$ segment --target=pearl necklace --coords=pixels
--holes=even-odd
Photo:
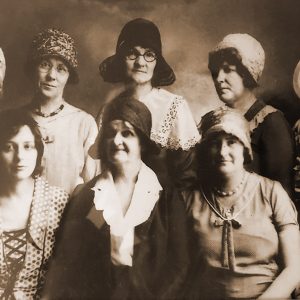
[[[231,196],[235,194],[240,190],[244,183],[246,178],[246,173],[245,171],[242,179],[240,183],[233,189],[228,191],[224,191],[220,190],[215,187],[213,188],[214,192],[215,192],[221,197],[227,197]]]

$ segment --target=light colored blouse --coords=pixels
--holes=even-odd
[[[284,230],[289,226],[294,226],[298,228],[296,209],[285,191],[279,183],[253,173],[249,173],[242,195],[231,207],[220,206],[220,212],[226,218],[222,218],[210,207],[213,200],[211,195],[205,195],[200,189],[187,193],[185,197],[190,217],[193,221],[193,227],[197,237],[198,248],[205,263],[199,270],[199,282],[198,287],[203,299],[236,298],[256,298],[263,293],[279,274],[280,270],[278,259],[280,254],[278,233]]]
[[[188,150],[197,144],[200,138],[198,130],[187,102],[183,97],[172,93],[162,88],[153,88],[149,93],[139,100],[145,104],[150,111],[152,116],[152,120],[151,139],[163,148],[174,150],[180,149],[184,150]],[[98,118],[98,127],[101,128],[102,124],[102,112]]]
[[[23,300],[36,299],[40,297],[40,291],[43,286],[46,272],[53,250],[55,239],[55,233],[59,225],[63,211],[68,200],[68,194],[59,188],[51,186],[43,178],[38,177],[35,181],[33,197],[27,229],[26,246],[26,252],[23,266],[17,276],[13,286],[13,295],[16,300]],[[0,226],[0,232],[1,236],[0,243],[0,297],[11,280],[3,248],[3,231]]]
[[[143,163],[142,164],[134,190],[130,204],[125,215],[123,216],[122,207],[115,188],[113,178],[110,172],[106,171],[101,174],[94,187],[91,189],[95,191],[94,203],[97,210],[103,210],[103,217],[110,227],[111,241],[111,260],[114,265],[125,265],[132,266],[132,260],[134,241],[134,228],[148,219],[157,201],[158,201],[160,192],[162,188],[154,172]]]
[[[88,153],[90,147],[94,142],[98,132],[96,123],[93,117],[82,110],[64,102],[64,108],[57,114],[53,116],[45,118],[38,115],[32,112],[32,116],[38,124],[40,130],[44,141],[44,152],[42,164],[44,169],[43,174],[47,179],[51,185],[58,186],[62,188],[71,194],[77,185],[88,181],[96,175],[99,169],[99,163],[91,158]]]

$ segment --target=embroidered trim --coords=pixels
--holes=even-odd
[[[176,96],[170,107],[169,111],[167,114],[159,131],[155,132],[151,130],[151,139],[156,143],[163,147],[168,148],[173,150],[177,150],[181,147],[184,151],[189,149],[197,144],[199,140],[199,136],[195,135],[187,140],[184,140],[178,137],[172,137],[171,132],[172,128],[174,128],[180,106],[183,106],[184,102],[183,98],[179,96]],[[196,129],[196,124],[195,127]]]
[[[268,115],[272,113],[277,112],[277,110],[271,106],[267,105],[266,105],[257,113],[251,121],[249,121],[249,128],[251,133],[263,122]]]

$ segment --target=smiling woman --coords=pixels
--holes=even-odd
[[[38,124],[45,143],[45,152],[43,158],[44,174],[51,184],[61,187],[71,194],[77,185],[89,180],[96,174],[98,163],[89,156],[88,152],[90,147],[93,143],[97,134],[97,128],[96,123],[93,117],[80,109],[68,104],[63,97],[65,86],[70,83],[78,83],[77,64],[77,54],[73,39],[67,34],[62,31],[54,29],[48,29],[39,33],[33,40],[26,65],[26,70],[34,82],[35,92],[32,102],[25,107]]]
[[[192,258],[189,285],[185,299],[219,300],[224,299],[288,299],[300,280],[300,236],[296,208],[281,185],[277,182],[247,171],[244,166],[253,159],[250,138],[248,122],[238,111],[225,107],[221,107],[203,116],[200,125],[200,132],[202,136],[198,149],[199,161],[199,184],[192,190],[183,192],[191,226],[190,233],[194,237],[191,241],[191,250]]]

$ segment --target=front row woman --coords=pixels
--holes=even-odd
[[[279,183],[245,170],[244,165],[250,162],[252,158],[248,125],[244,118],[232,109],[224,107],[210,112],[203,117],[200,127],[202,138],[199,148],[200,162],[200,184],[196,189],[185,193],[185,201],[189,215],[192,221],[194,236],[194,260],[192,264],[194,270],[190,272],[189,287],[185,298],[194,299],[288,299],[300,280],[300,251],[299,230],[295,208],[284,189]]]
[[[0,234],[0,299],[14,299],[18,300],[35,299],[39,297],[43,285],[45,274],[54,244],[54,234],[59,225],[61,216],[68,199],[68,195],[60,189],[49,185],[47,181],[39,177],[41,170],[41,161],[43,153],[43,142],[36,123],[22,111],[14,111],[0,112]]]
[[[45,295],[52,299],[176,299],[183,290],[188,264],[186,225],[184,202],[175,189],[163,190],[154,172],[142,162],[144,158],[150,152],[157,152],[156,144],[150,140],[151,124],[151,113],[143,103],[137,100],[120,96],[107,106],[103,115],[100,139],[100,156],[106,167],[101,174],[87,183],[75,198],[70,200],[67,210],[51,270],[48,279]]]

